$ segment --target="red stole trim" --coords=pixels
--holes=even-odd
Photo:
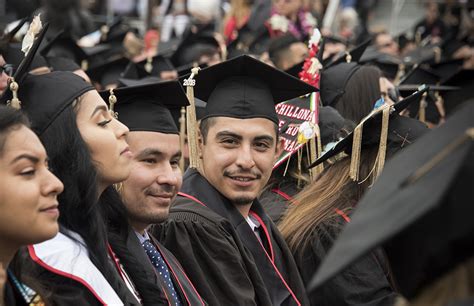
[[[349,223],[351,219],[350,218],[348,215],[341,210],[337,208],[335,208],[335,212],[341,216],[347,223]]]
[[[294,199],[291,196],[284,192],[279,189],[275,188],[270,190],[272,191],[270,192],[273,192],[279,195],[284,198],[284,199],[288,201],[292,201]]]

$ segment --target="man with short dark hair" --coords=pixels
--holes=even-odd
[[[199,149],[202,166],[201,170],[189,169],[185,174],[182,188],[170,212],[170,219],[165,223],[155,227],[153,231],[181,262],[199,291],[210,305],[307,305],[307,299],[302,281],[288,248],[276,227],[265,213],[257,198],[266,184],[271,174],[273,165],[283,148],[278,136],[278,118],[275,111],[276,103],[316,90],[312,87],[291,76],[248,56],[242,56],[200,71],[196,78],[195,95],[207,103],[204,116],[201,122],[201,139]]]
[[[272,39],[269,46],[269,56],[275,66],[276,67],[284,71],[304,61],[308,54],[308,47],[291,34],[287,33],[285,35],[278,37]]]

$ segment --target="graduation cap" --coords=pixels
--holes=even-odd
[[[391,106],[381,110],[375,111],[370,114],[358,124],[356,128],[344,138],[338,142],[333,147],[311,164],[308,168],[312,168],[317,166],[327,160],[341,153],[351,154],[351,178],[358,182],[358,173],[361,148],[365,146],[379,144],[379,148],[381,155],[378,159],[378,165],[376,171],[373,172],[376,178],[380,173],[383,167],[385,153],[384,148],[387,143],[397,143],[402,141],[399,136],[402,133],[394,133],[399,127],[398,123],[391,123],[395,116],[399,122],[404,119],[397,118],[399,113],[411,104],[421,100],[424,93],[429,89],[425,86],[415,93]],[[416,126],[415,121],[417,121],[413,119],[409,121],[410,128]],[[420,122],[416,130],[419,130],[426,126]],[[387,118],[391,115],[391,119]],[[415,135],[419,135],[417,132]],[[386,142],[385,146],[383,142]]]
[[[67,107],[72,104],[74,100],[83,94],[88,91],[93,90],[92,86],[80,77],[70,72],[54,72],[38,75],[32,75],[27,73],[31,70],[31,63],[48,28],[48,24],[45,24],[35,40],[27,55],[19,66],[13,77],[13,81],[0,99],[0,102],[8,104],[15,108],[21,108],[27,114],[31,121],[33,130],[40,136]]]
[[[462,68],[464,61],[463,59],[451,59],[449,60],[444,60],[438,63],[434,64],[433,63],[430,67],[432,72],[434,72],[440,79],[442,83],[453,76],[462,69]]]
[[[456,86],[460,90],[452,91],[440,92],[444,100],[444,105],[446,113],[449,114],[462,103],[474,97],[474,92],[472,88],[472,84],[474,84],[474,69],[464,69],[459,71],[448,79],[443,82],[442,85],[447,86]]]
[[[68,58],[72,59],[75,63],[79,65],[86,71],[88,64],[87,60],[88,56],[84,50],[80,47],[77,44],[72,38],[63,31],[61,31],[44,45],[41,49],[40,53],[46,58],[51,57],[59,57]]]
[[[355,47],[350,51],[339,57],[332,62],[325,66],[327,68],[343,63],[349,63],[354,62],[358,63],[362,57],[367,48],[370,44],[372,40],[370,39],[369,39]]]
[[[100,83],[104,88],[109,85],[116,84],[130,61],[124,57],[119,57],[106,61],[105,63],[99,64],[93,67],[89,68],[86,72],[89,77],[94,81]]]
[[[342,117],[338,111],[332,107],[328,106],[322,106],[318,109],[319,117],[319,124],[322,147],[326,147],[329,143],[334,143],[340,140],[351,132],[355,126],[352,122]]]
[[[136,79],[140,79],[149,76],[160,76],[160,72],[164,71],[168,71],[175,70],[174,66],[169,59],[161,55],[155,55],[157,56],[150,57],[137,63],[129,62],[123,73],[124,78]]]
[[[346,46],[348,45],[348,43],[347,39],[344,38],[336,35],[323,35],[322,38],[327,42],[325,43],[332,44],[342,44]]]
[[[360,61],[361,64],[369,64],[374,65],[380,69],[383,73],[385,77],[391,80],[396,80],[399,76],[399,72],[400,68],[404,69],[403,63],[397,58],[388,54],[379,52],[375,48],[369,47],[366,51],[361,58]]]
[[[68,71],[73,72],[82,68],[75,62],[72,59],[64,57],[49,57],[45,59],[47,60],[48,66],[52,68],[54,72],[55,71]]]
[[[148,131],[164,133],[178,134],[179,130],[174,121],[172,113],[179,113],[181,107],[189,105],[186,95],[182,87],[178,81],[166,81],[164,82],[146,83],[133,86],[117,88],[112,90],[107,90],[99,92],[105,101],[109,101],[110,109],[118,113],[119,118],[121,122],[128,126],[131,131]],[[110,98],[113,94],[117,101],[112,103]]]
[[[474,102],[465,105],[449,118],[445,124],[427,133],[415,143],[398,154],[387,163],[384,172],[358,204],[348,223],[325,258],[309,285],[309,291],[320,286],[377,246],[383,246],[389,261],[390,269],[400,293],[409,299],[414,297],[424,288],[461,262],[474,255],[474,225],[472,221],[474,197],[472,186],[474,179],[474,136],[473,132]]]
[[[236,39],[231,42],[227,45],[228,58],[232,58],[247,54],[252,54],[259,55],[263,53],[268,50],[268,46],[271,39],[270,34],[267,28],[265,26],[263,21],[259,28],[257,28],[252,30],[248,25],[244,25],[243,27],[238,30],[238,35]]]
[[[208,34],[204,33],[197,33],[189,32],[187,36],[182,40],[173,54],[170,58],[172,64],[176,67],[194,63],[198,62],[201,56],[203,55],[220,52],[220,46],[213,33]]]
[[[419,47],[405,55],[402,60],[405,64],[410,65],[420,64],[425,63],[435,63],[441,61],[441,52],[442,52],[440,47],[436,45],[426,45],[428,46]]]
[[[296,78],[247,55],[244,55],[204,69],[195,77],[196,83],[194,90],[195,96],[207,102],[205,118],[219,116],[243,119],[252,118],[266,118],[278,124],[279,120],[275,111],[275,104],[308,93],[318,91],[318,89],[311,86]]]
[[[6,51],[2,54],[6,63],[10,64],[17,68],[23,60],[25,56],[22,50],[22,43],[10,43],[7,47]],[[30,71],[40,67],[44,67],[48,66],[46,60],[40,55],[36,53],[33,57],[29,66]]]

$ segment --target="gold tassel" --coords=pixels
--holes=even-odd
[[[350,53],[346,51],[345,59],[347,63],[351,63],[352,59],[352,57]]]
[[[194,168],[202,173],[202,165],[201,161],[199,157],[198,134],[198,129],[196,115],[194,96],[194,87],[196,82],[193,77],[198,74],[200,67],[196,67],[191,69],[191,74],[189,78],[184,80],[184,85],[187,89],[187,96],[190,104],[187,108],[187,119],[187,126],[188,144],[189,150],[190,168]]]
[[[426,108],[427,104],[426,100],[427,92],[425,92],[422,96],[422,98],[419,105],[419,121],[423,122],[424,124],[426,121]]]
[[[7,105],[15,109],[21,109],[21,102],[18,97],[18,91],[19,87],[18,83],[13,79],[15,78],[11,78],[11,83],[10,81],[9,87],[12,92],[12,100],[8,101]]]
[[[310,141],[311,163],[312,163],[318,159],[321,155],[322,150],[321,135],[319,125],[315,124],[315,137],[313,137]],[[318,166],[312,168],[310,172],[312,179],[316,178],[323,172],[324,168],[323,162],[322,164],[321,162]]]
[[[291,153],[287,160],[283,175],[283,177],[285,177],[287,173],[290,162],[292,155]]]
[[[101,35],[101,40],[104,41],[108,38],[107,37],[109,31],[109,27],[107,25],[103,25],[103,27],[102,25],[100,29]]]
[[[402,63],[401,62],[398,66],[398,68],[394,82],[394,84],[399,84],[400,81],[403,76],[404,76],[405,72],[405,65]],[[397,102],[399,101],[395,101],[393,102]]]
[[[297,185],[298,190],[301,186],[301,169],[302,155],[301,148],[297,150],[297,168],[298,172]]]
[[[383,107],[382,114],[382,121],[380,139],[378,152],[376,162],[375,174],[373,177],[373,182],[378,178],[382,171],[384,166],[386,154],[387,144],[388,130],[389,124],[390,110],[390,106],[387,105]]]
[[[433,48],[435,63],[440,63],[441,59],[442,51],[440,47],[435,47]]]
[[[184,152],[185,141],[186,137],[186,108],[182,106],[181,110],[181,114],[179,119],[180,127],[180,146],[181,152]],[[182,154],[179,163],[180,168],[184,174],[185,169],[185,165],[184,154]]]
[[[88,61],[85,59],[81,61],[81,69],[85,71],[88,70]]]
[[[117,101],[117,98],[114,93],[113,89],[110,89],[109,92],[109,96],[108,100],[109,104],[109,110],[111,115],[116,119],[118,119],[118,113],[114,111],[114,106]]]
[[[360,157],[361,153],[362,137],[363,126],[363,122],[362,122],[354,129],[353,134],[353,140],[351,158],[350,170],[349,174],[351,179],[358,182],[359,176]]]
[[[146,60],[146,64],[144,66],[146,72],[150,74],[151,73],[153,69],[152,58],[151,56],[148,56]]]

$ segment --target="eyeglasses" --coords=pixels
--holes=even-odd
[[[12,76],[14,71],[14,66],[10,64],[6,64],[2,66],[0,66],[0,74],[4,73],[8,75],[8,76]]]

